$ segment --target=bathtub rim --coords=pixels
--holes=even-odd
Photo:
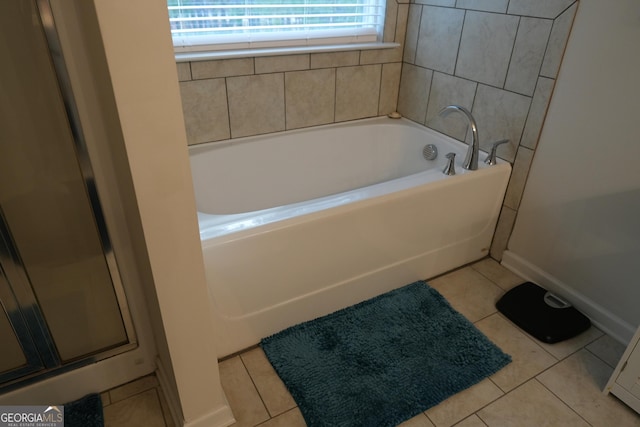
[[[488,154],[481,150],[480,155],[479,170],[471,171],[462,168],[461,154],[456,163],[456,176],[448,176],[437,170],[429,169],[394,179],[337,193],[289,204],[252,211],[229,214],[214,214],[197,209],[200,239],[203,244],[213,239],[235,240],[229,236],[242,233],[239,238],[254,229],[268,226],[275,223],[291,220],[299,216],[305,216],[378,197],[382,197],[397,191],[403,191],[417,186],[449,179],[458,179],[463,176],[501,165],[511,163],[499,158],[494,166],[485,165],[484,161]],[[265,138],[309,133],[324,129],[365,126],[369,124],[399,124],[417,129],[425,134],[426,139],[431,135],[446,144],[451,144],[457,153],[464,153],[467,149],[468,145],[445,134],[405,118],[393,119],[383,116],[291,130],[194,145],[189,147],[189,157],[214,149],[222,149],[229,146],[259,141]]]
[[[289,217],[276,219],[270,222],[215,236],[207,235],[207,230],[201,231],[201,245],[204,251],[207,247],[220,245],[264,233],[272,232],[328,216],[340,215],[353,210],[403,197],[426,186],[447,186],[461,183],[465,180],[472,180],[486,174],[500,173],[498,171],[505,168],[509,169],[508,176],[512,174],[512,167],[509,162],[503,161],[493,166],[473,171],[467,171],[454,176],[441,175],[444,178],[433,181],[420,181],[421,176],[429,172],[434,175],[436,171],[428,171],[354,190],[349,192],[360,192],[376,187],[394,187],[392,192],[384,190],[372,197],[364,197],[345,203],[332,206],[325,209],[320,209],[297,215],[293,215]],[[216,216],[197,211],[199,224],[201,220],[210,220]],[[400,180],[405,180],[416,185],[409,185],[404,188],[395,188]],[[287,210],[292,204],[268,209],[267,211]],[[337,194],[324,197],[329,199],[342,196],[347,192]],[[245,214],[250,215],[260,211],[255,211]],[[304,204],[310,202],[306,201],[299,203]]]

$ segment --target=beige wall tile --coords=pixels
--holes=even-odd
[[[396,30],[398,13],[398,3],[394,0],[387,0],[386,2],[385,17],[383,33],[383,42],[393,42],[395,39]]]
[[[265,57],[255,57],[255,70],[256,74],[301,70],[305,70],[310,68],[310,54],[304,54],[300,55],[273,56]]]
[[[402,61],[402,56],[403,52],[401,47],[396,47],[394,48],[376,49],[364,50],[361,52],[360,59],[360,64],[364,65],[371,64],[387,63],[394,62],[398,62]]]
[[[406,33],[404,44],[404,48],[403,61],[413,64],[415,64],[416,53],[422,12],[422,5],[411,4],[409,6]]]
[[[493,240],[491,245],[490,254],[493,259],[500,261],[504,251],[507,247],[508,240],[511,234],[514,225],[517,212],[509,207],[503,206],[501,210]]]
[[[400,4],[398,8],[398,12],[396,29],[394,42],[404,45],[407,28],[408,22],[409,8],[409,4]]]
[[[506,192],[504,203],[504,205],[513,209],[517,210],[519,206],[524,188],[526,182],[533,158],[534,151],[523,147],[520,147],[517,152],[508,186]]]
[[[577,2],[554,20],[554,22],[540,73],[541,76],[553,78],[557,77],[560,66],[573,21],[577,8]]]
[[[181,63],[177,63],[176,66],[177,66],[178,78],[179,81],[184,81],[191,80],[191,72],[190,63],[188,62],[183,62]]]
[[[506,89],[529,96],[533,95],[537,83],[538,75],[544,56],[552,24],[552,20],[533,18],[528,18],[521,18],[508,70],[505,86]]]
[[[471,110],[476,92],[477,83],[472,81],[437,72],[434,72],[429,95],[426,117],[426,125],[461,141],[464,141],[467,134],[468,122],[462,115],[456,114],[449,115],[445,118],[438,116],[441,109],[449,105],[459,105]]]
[[[376,116],[378,111],[378,104],[380,88],[381,70],[381,65],[366,65],[368,66],[345,67],[337,69],[336,78],[336,107],[335,118],[336,122],[356,119]]]
[[[508,13],[516,15],[521,15],[554,19],[576,0],[511,0],[509,4]]]
[[[456,5],[457,8],[461,8],[482,11],[502,13],[506,12],[509,0],[457,0]]]
[[[513,16],[483,12],[467,11],[464,18],[464,27],[461,38],[455,70],[455,75],[497,87],[503,87],[505,80],[520,18]]]
[[[423,6],[416,50],[415,64],[423,67],[450,74],[454,73],[461,34],[466,11],[447,8]]]
[[[252,135],[281,131],[285,129],[284,85],[284,73],[270,74],[227,78],[227,89],[229,101],[229,111],[231,134],[233,138]]]
[[[334,119],[335,99],[335,69],[325,69],[291,72],[285,73],[286,129],[292,129],[323,124],[332,123]]]
[[[180,87],[188,143],[191,144],[228,139],[230,135],[229,130],[229,120],[226,91],[224,79],[212,79],[181,82]]]
[[[438,104],[467,104],[478,122],[481,148],[489,151],[492,142],[507,138],[511,142],[499,149],[499,157],[513,163],[520,146],[534,150],[542,127],[560,63],[577,5],[574,0],[416,0],[409,5],[398,105],[398,111],[406,117],[461,140],[466,138],[466,124],[443,126],[437,116]],[[517,212],[509,207],[503,207],[490,252],[491,256],[499,260],[506,248]],[[525,181],[513,181],[507,206],[518,207]]]
[[[423,4],[428,5],[438,6],[455,7],[456,0],[415,0],[415,3]]]
[[[254,62],[253,58],[239,58],[237,59],[226,59],[210,61],[202,61],[192,62],[191,64],[193,79],[202,79],[235,76],[249,75],[254,73]]]
[[[480,84],[477,90],[472,112],[477,122],[481,148],[486,151],[490,151],[492,143],[502,139],[509,139],[510,143],[502,145],[498,150],[499,157],[512,162],[515,157],[531,102],[531,98],[511,92]]]
[[[522,146],[532,149],[536,149],[539,137],[546,114],[555,82],[555,80],[543,77],[539,77],[534,94],[521,141]]]
[[[378,111],[378,115],[385,115],[397,110],[397,103],[402,65],[401,63],[393,63],[389,64],[383,64],[382,71],[382,76],[380,98]]]
[[[347,51],[343,52],[316,53],[310,55],[311,69],[322,68],[342,67],[349,66],[359,65],[360,51]]]
[[[424,125],[432,78],[433,71],[423,68],[404,63],[402,70],[398,102],[398,110],[403,116]]]

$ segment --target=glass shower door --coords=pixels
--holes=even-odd
[[[0,336],[3,346],[0,356],[0,384],[25,375],[42,370],[44,366],[40,357],[37,352],[31,336],[28,332],[28,328],[6,278],[4,272],[0,267],[0,308]]]
[[[119,279],[86,154],[83,150],[81,127],[73,118],[73,100],[60,84],[60,67],[56,68],[50,52],[50,28],[45,29],[41,22],[42,7],[49,3],[40,1],[40,9],[34,0],[0,1],[0,29],[11,37],[0,37],[0,55],[3,59],[0,69],[0,205],[0,237],[8,249],[0,252],[0,267],[5,285],[0,284],[0,300],[4,309],[0,314],[0,341],[7,344],[6,358],[0,359],[0,376],[18,366],[51,370],[132,342],[133,327],[123,318],[119,297],[114,287]],[[32,336],[32,345],[21,334]]]

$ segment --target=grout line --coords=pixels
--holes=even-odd
[[[338,67],[333,67],[334,79],[334,86],[333,107],[333,114],[332,123],[336,123],[337,98],[338,73],[337,75],[337,73]],[[359,63],[359,59],[358,57],[358,61]]]
[[[593,425],[590,423],[578,412],[567,402],[566,402],[559,396],[550,389],[544,385],[541,381],[538,380],[537,376],[533,378],[539,384],[561,402],[566,406],[589,426]]]
[[[456,52],[456,58],[454,64],[454,68],[452,74],[454,76],[456,76],[456,71],[458,63],[462,42],[462,38],[464,31],[465,25],[467,18],[467,9],[463,9],[464,11],[463,19],[462,24],[460,31],[457,49]]]
[[[615,370],[616,366],[613,366],[611,365],[601,357],[593,351],[587,348],[587,345],[588,345],[596,341],[598,339],[603,337],[601,336],[602,337],[598,337],[597,339],[584,346],[584,349],[596,358],[601,361],[607,366]]]
[[[505,89],[511,68],[513,60],[513,56],[515,51],[518,40],[518,36],[519,32],[522,22],[522,18],[523,17],[519,16],[513,41],[513,44],[512,44],[506,71],[502,83],[501,89]]]
[[[126,386],[142,380],[151,377],[155,377],[157,382],[157,377],[153,372],[152,374],[148,374],[140,377],[128,382],[117,386],[105,391],[99,393],[99,394],[108,393],[109,395],[110,405],[124,401],[132,397],[136,396],[140,394],[148,391],[159,386],[158,384],[139,390],[136,392],[118,400],[114,401],[112,397],[111,392],[115,390]]]
[[[274,419],[275,419],[288,413],[297,409],[298,409],[297,405],[296,407],[289,409],[273,417],[268,420],[263,421],[258,424],[257,423],[254,427],[262,426]]]
[[[379,116],[380,114],[380,109],[382,98],[383,76],[383,74],[384,64],[378,64],[376,65],[380,65],[379,80],[378,89],[378,94],[376,108],[376,115]]]
[[[218,363],[226,361],[242,354],[250,351],[260,347],[259,343],[245,348],[238,351],[222,357],[218,359]]]
[[[269,417],[269,419],[264,421],[265,422],[270,420],[274,417],[266,404],[266,403],[251,373],[245,363],[244,359],[242,358],[242,354],[246,353],[247,352],[243,352],[238,354],[238,357],[241,362],[251,381]]]
[[[287,120],[287,95],[286,74],[291,71],[284,71],[280,74],[282,74],[283,99],[283,109],[284,131],[289,130]]]

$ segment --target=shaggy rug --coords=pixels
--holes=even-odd
[[[323,317],[291,327],[262,340],[261,345],[269,360],[297,403],[308,426],[358,426],[393,427],[405,421],[459,392],[475,384],[510,363],[511,358],[490,341],[464,317],[452,308],[442,296],[423,281],[419,281]]]
[[[98,394],[90,394],[80,399],[69,403],[64,404],[64,427],[104,427],[103,412],[103,408],[101,398]]]

